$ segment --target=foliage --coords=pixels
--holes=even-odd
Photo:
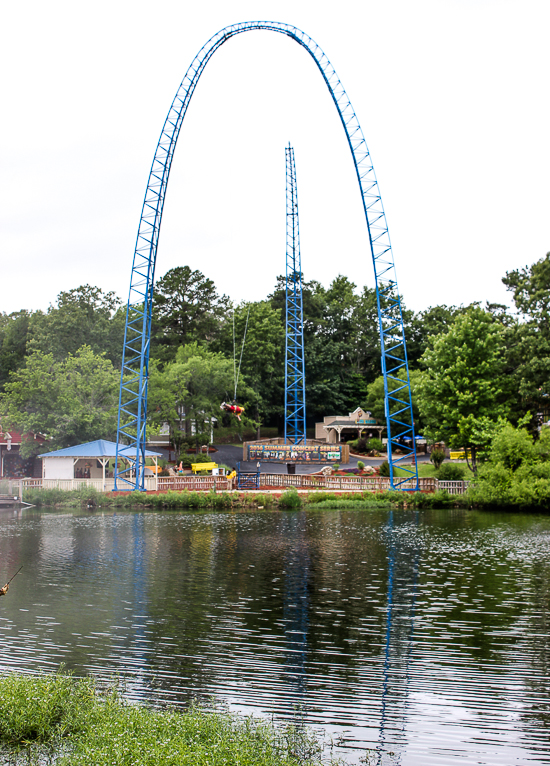
[[[386,450],[385,446],[381,439],[375,437],[368,440],[366,447],[368,451],[383,452]]]
[[[390,476],[390,468],[388,460],[386,460],[379,466],[378,471],[379,476],[388,477]]]
[[[174,361],[179,347],[192,343],[209,344],[219,336],[220,328],[227,317],[229,306],[228,296],[218,294],[213,281],[197,270],[192,271],[189,266],[181,266],[170,270],[158,280],[155,286],[153,311],[152,348],[153,356],[163,362]]]
[[[296,509],[302,507],[302,501],[299,494],[295,488],[288,488],[282,495],[279,501],[279,507],[290,509]]]
[[[420,312],[411,318],[406,328],[407,354],[409,365],[414,368],[418,365],[431,340],[448,332],[455,318],[466,310],[462,307],[438,305]]]
[[[21,311],[8,314],[0,314],[0,392],[4,388],[10,373],[15,371],[23,365],[27,352],[27,346],[30,335],[31,313],[26,311]]]
[[[418,382],[415,393],[428,437],[436,441],[445,441],[449,446],[469,448],[471,452],[472,466],[475,472],[480,455],[489,445],[493,434],[500,421],[508,415],[510,408],[511,383],[505,369],[503,331],[502,326],[486,311],[477,306],[472,306],[462,314],[457,316],[447,333],[436,338],[421,360],[426,369]]]
[[[528,267],[508,272],[502,281],[512,294],[518,315],[513,322],[508,322],[506,332],[508,366],[518,393],[514,408],[520,416],[530,410],[534,413],[541,412],[547,421],[549,416],[550,344],[550,252],[545,257]]]
[[[228,318],[221,329],[219,339],[212,347],[233,361],[235,349],[236,368],[240,368],[240,375],[257,394],[256,406],[254,410],[254,417],[258,424],[263,417],[273,416],[280,412],[284,396],[285,329],[280,308],[274,308],[268,300],[256,302],[242,303],[234,308],[233,317]],[[235,333],[235,346],[233,346],[233,321]],[[242,395],[240,386],[237,399]],[[231,399],[233,394],[232,386]]]
[[[454,463],[447,463],[438,467],[437,478],[442,481],[459,481],[464,479],[465,471],[465,466]]]
[[[406,334],[416,431],[423,432],[426,423],[429,439],[443,439],[450,445],[473,448],[474,467],[486,457],[500,417],[517,423],[528,411],[532,412],[531,431],[550,415],[550,253],[531,266],[508,272],[503,281],[515,301],[516,316],[500,305],[460,307],[438,305],[415,314],[401,303]],[[328,413],[346,413],[365,401],[377,420],[385,421],[383,379],[380,373],[380,347],[375,289],[358,287],[344,275],[338,275],[327,288],[315,281],[303,281],[303,305],[308,426]],[[125,314],[119,298],[94,286],[84,285],[61,293],[47,311],[22,311],[0,315],[0,393],[35,351],[60,363],[86,345],[97,355],[103,353],[116,369],[120,365]],[[233,363],[233,323],[230,300],[219,292],[211,279],[185,265],[171,270],[157,281],[154,303],[151,377],[156,379],[175,360],[180,347],[195,344]],[[266,300],[237,305],[234,314],[237,357],[240,351],[248,310],[250,314],[247,338],[243,349],[242,380],[256,395],[240,390],[237,397],[246,401],[248,426],[257,430],[260,423],[281,429],[283,421],[285,278],[279,276],[273,292]],[[176,442],[190,439],[190,417],[172,419],[172,434]],[[242,437],[242,425],[224,415],[219,420],[224,426],[237,425],[232,440]],[[157,428],[166,400],[151,420]],[[222,399],[233,399],[233,380]],[[172,390],[164,384],[167,400]]]
[[[383,375],[379,375],[367,388],[367,393],[365,409],[371,412],[373,416],[381,423],[386,423],[385,404],[385,397],[384,380]],[[420,413],[417,404],[416,393],[422,374],[417,370],[409,370],[409,377],[413,408],[413,417],[417,430],[420,426]],[[394,377],[401,381],[406,382],[406,372],[402,368]],[[389,381],[390,392],[394,390],[402,384],[394,381]],[[394,402],[391,407],[392,414],[402,406]]]
[[[446,453],[444,448],[434,447],[431,452],[430,456],[430,460],[433,464],[437,471],[441,467],[446,457]]]
[[[338,275],[327,289],[315,281],[303,282],[304,347],[307,411],[309,417],[319,418],[330,412],[344,412],[353,410],[366,395],[366,383],[374,379],[380,368],[379,338],[377,324],[376,291],[368,287],[358,294],[356,285],[344,276]],[[272,306],[281,310],[282,317],[285,310],[285,277],[279,276],[274,292],[270,297]]]
[[[232,715],[222,708],[206,710],[195,705],[184,711],[173,709],[156,710],[126,703],[117,686],[101,689],[91,680],[74,680],[68,676],[57,675],[36,677],[13,675],[0,678],[0,738],[6,755],[24,750],[26,763],[30,763],[33,756],[39,761],[44,750],[31,743],[44,743],[56,746],[59,752],[55,762],[61,766],[105,766],[129,764],[133,766],[172,766],[177,763],[198,766],[224,766],[231,763],[243,766],[316,766],[327,762],[323,756],[324,747],[316,737],[303,727],[292,724],[280,727],[264,720]]]
[[[124,335],[125,312],[121,307],[121,302],[114,292],[105,293],[99,288],[87,284],[71,290],[58,293],[56,306],[50,306],[46,314],[38,311],[32,315],[29,331],[31,336],[29,340],[27,352],[40,351],[44,354],[52,354],[56,361],[63,361],[69,354],[75,355],[80,347],[89,346],[95,354],[104,354],[116,367],[120,368]]]
[[[179,460],[178,464],[181,463],[183,469],[190,469],[193,463],[208,463],[215,462],[215,458],[211,455],[204,453],[190,454],[180,453]]]
[[[356,492],[335,494],[331,492],[317,492],[311,493],[304,497],[308,507],[316,510],[331,509],[350,509],[354,510],[390,508],[394,507],[393,499],[395,498],[395,493]]]
[[[158,364],[152,363],[150,369],[149,411],[151,424],[159,426],[168,422],[171,440],[179,454],[183,443],[190,439],[193,429],[197,452],[203,442],[206,435],[209,442],[210,420],[221,416],[220,403],[231,398],[233,387],[233,362],[221,354],[213,352],[194,342],[178,349],[174,361],[165,365],[162,370]],[[242,380],[241,389],[243,400],[239,403],[256,402],[256,395]],[[178,461],[182,455],[177,454]]]
[[[470,489],[469,496],[471,503],[481,507],[510,507],[547,509],[550,504],[550,427],[543,428],[537,441],[522,427],[517,428],[508,423],[504,425],[494,437],[490,450],[488,462],[480,468],[474,484]]]
[[[90,680],[74,681],[69,675],[57,674],[50,676],[22,676],[16,675],[0,676],[0,741],[9,745],[16,745],[31,741],[45,742],[57,735],[69,737],[80,730],[82,723],[80,719],[82,714],[86,715],[94,705],[94,686]]]
[[[414,508],[424,509],[433,508],[438,509],[452,507],[467,507],[468,503],[465,495],[451,495],[445,490],[438,490],[437,492],[431,493],[416,492],[407,498],[407,505]]]
[[[358,461],[357,466],[360,469],[358,470],[363,470],[365,466],[365,463],[362,461]]]
[[[112,364],[105,356],[95,354],[90,347],[85,346],[61,361],[56,361],[53,355],[35,351],[27,359],[26,366],[11,374],[4,393],[0,397],[0,412],[4,422],[28,435],[21,448],[22,457],[27,457],[45,448],[33,440],[32,433],[45,434],[49,439],[46,452],[101,438],[115,438],[116,431],[119,377]]]

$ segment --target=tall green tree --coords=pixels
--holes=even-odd
[[[358,295],[356,285],[344,276],[338,275],[327,289],[315,281],[303,283],[304,348],[306,387],[306,408],[309,422],[328,413],[341,413],[356,407],[366,394],[366,384],[380,372],[380,362],[375,291],[366,288]],[[273,306],[281,309],[283,318],[285,314],[285,277],[279,276],[275,290],[270,297]]]
[[[374,382],[368,385],[367,390],[366,404],[364,408],[372,413],[373,417],[377,419],[380,423],[385,424],[386,420],[385,409],[385,401],[384,378],[381,374]],[[419,385],[423,374],[420,370],[410,370],[409,375],[411,390],[413,409],[413,414],[415,433],[419,434],[423,426],[418,405],[416,394]],[[405,381],[406,375],[404,371],[400,370],[395,376]],[[402,405],[393,405],[393,411],[394,411]]]
[[[519,416],[528,411],[543,413],[546,420],[550,413],[550,252],[546,256],[529,267],[508,272],[502,281],[511,293],[518,313],[516,321],[508,323],[507,338],[507,355],[510,371],[513,377],[520,399]],[[532,422],[532,427],[540,425]]]
[[[511,408],[512,385],[506,371],[504,332],[501,324],[488,312],[474,305],[455,318],[448,332],[434,338],[422,358],[425,370],[416,387],[416,398],[427,436],[435,441],[444,440],[450,447],[463,447],[470,449],[472,469],[477,470],[479,453],[486,449],[491,440],[495,425],[508,416]]]
[[[153,355],[163,363],[174,360],[179,346],[195,342],[207,345],[218,337],[223,323],[227,320],[230,302],[227,296],[219,295],[213,281],[197,270],[191,270],[187,265],[170,270],[156,282],[153,303]]]
[[[45,354],[38,350],[30,354],[24,367],[12,373],[3,393],[0,397],[0,411],[2,422],[25,433],[41,433],[49,438],[47,449],[54,450],[101,438],[112,439],[116,438],[119,374],[105,355],[96,355],[90,347],[84,346],[60,361],[56,360],[53,354]],[[21,453],[25,458],[33,454],[39,449],[31,437],[21,445]]]
[[[27,351],[37,350],[45,354],[51,354],[58,361],[76,353],[78,349],[84,346],[90,347],[95,354],[104,354],[116,367],[120,368],[124,333],[125,311],[121,306],[121,300],[112,292],[105,292],[99,288],[87,284],[71,290],[59,292],[55,306],[51,306],[46,313],[38,312],[33,314],[29,330],[31,337]]]
[[[204,348],[197,341],[177,349],[175,360],[161,367],[158,362],[151,365],[148,398],[149,420],[154,427],[165,423],[169,425],[171,441],[179,452],[183,443],[191,440],[194,432],[197,449],[210,430],[211,418],[222,418],[220,403],[231,398],[233,390],[233,361],[220,354]],[[241,402],[246,408],[255,407],[257,397],[243,379],[240,389],[243,397]]]
[[[459,307],[442,305],[437,305],[409,316],[405,328],[408,360],[410,368],[418,367],[421,358],[429,346],[430,340],[448,331],[455,318],[466,310],[463,306]]]
[[[221,352],[230,359],[234,359],[237,376],[244,381],[257,393],[257,408],[253,415],[254,419],[258,422],[272,419],[282,412],[284,405],[284,376],[285,330],[280,309],[274,308],[268,300],[248,303],[244,302],[234,308],[233,312],[222,327],[220,337],[212,348]],[[237,399],[242,395],[239,386],[237,392]],[[233,345],[233,327],[235,332],[235,345]]]
[[[9,314],[0,314],[0,392],[4,389],[10,373],[15,371],[24,365],[27,352],[27,345],[30,338],[30,327],[32,319],[32,313],[23,310]]]

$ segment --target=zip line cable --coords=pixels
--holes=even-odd
[[[235,336],[235,312],[233,309],[233,341],[234,371],[235,393],[235,397],[233,398],[236,398],[237,379],[236,368],[236,359]]]
[[[240,355],[240,359],[238,369],[236,373],[234,372],[235,379],[234,401],[236,401],[237,395],[237,389],[238,381],[240,374],[245,343],[246,339],[250,313],[250,303],[248,309],[246,323],[242,343]],[[234,371],[236,366],[235,341],[235,326],[234,322],[235,316],[235,312],[233,312],[233,332],[234,354]]]

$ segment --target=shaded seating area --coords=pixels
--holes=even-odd
[[[110,463],[116,461],[117,443],[106,440],[100,439],[94,441],[39,455],[42,460],[42,486],[62,486],[70,482],[76,487],[81,483],[94,486],[100,490],[108,490],[114,487],[113,471],[109,467]],[[155,489],[158,482],[158,458],[160,453],[146,450],[145,457],[151,459],[153,464],[150,469],[145,470],[149,474],[148,489]],[[129,449],[126,445],[119,445],[119,459],[128,465],[130,461],[123,453]]]

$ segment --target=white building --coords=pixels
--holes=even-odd
[[[110,461],[116,458],[116,443],[100,439],[98,440],[39,455],[42,460],[42,487],[53,487],[76,488],[82,484],[96,487],[99,491],[111,490],[114,486],[114,479],[109,475],[108,466]],[[156,489],[158,470],[157,459],[161,454],[146,450],[145,455],[153,460],[154,466],[149,472],[151,478],[147,481],[149,489]],[[125,445],[119,445],[119,459],[126,459],[120,455],[129,448]]]

